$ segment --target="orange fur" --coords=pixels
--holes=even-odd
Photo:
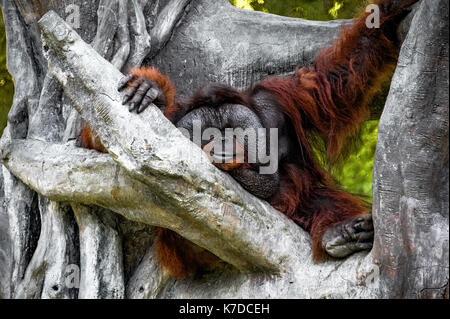
[[[90,149],[96,150],[103,153],[107,153],[107,151],[102,144],[98,138],[94,136],[87,124],[83,124],[80,137],[82,146],[85,148]]]
[[[179,106],[175,104],[171,104],[171,105],[166,106],[164,114],[169,120],[173,122],[174,121],[176,116],[179,112],[180,111],[180,107]]]
[[[134,74],[140,77],[144,77],[149,79],[155,82],[159,87],[162,91],[165,97],[166,108],[172,106],[174,103],[175,94],[175,90],[174,86],[168,76],[161,74],[156,68],[152,67],[143,67],[139,68],[131,69],[130,73]]]
[[[156,239],[156,250],[158,258],[163,268],[167,270],[171,276],[177,279],[183,279],[189,276],[193,276],[197,274],[201,271],[207,270],[219,261],[217,257],[208,251],[190,242],[174,232],[164,228],[157,228]]]

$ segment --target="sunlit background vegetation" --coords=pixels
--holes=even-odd
[[[354,17],[357,13],[361,11],[366,0],[229,0],[234,5],[243,9],[261,11],[280,15],[313,20],[320,20],[345,19]],[[374,153],[376,144],[378,121],[368,121],[363,125],[361,136],[361,145],[356,152],[351,155],[342,166],[334,172],[334,175],[341,184],[343,188],[353,193],[364,195],[370,200],[372,192],[372,173]],[[5,32],[2,18],[0,18],[0,135],[6,124],[7,114],[12,102],[14,89],[13,82],[7,71],[5,56],[6,45]]]
[[[14,92],[14,87],[12,79],[7,70],[6,65],[6,37],[2,13],[0,8],[0,135],[2,134],[3,130],[6,125],[8,112],[11,106]]]
[[[320,20],[325,21],[335,19],[346,19],[354,17],[363,7],[367,0],[229,0],[232,4],[239,8],[250,10],[262,11],[279,15],[306,19],[311,20]]]

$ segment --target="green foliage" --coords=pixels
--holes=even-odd
[[[345,160],[343,166],[337,169],[334,175],[344,189],[352,193],[362,195],[367,199],[372,199],[372,177],[373,163],[377,140],[378,120],[364,122],[361,128],[361,146]]]
[[[311,20],[320,20],[325,21],[335,19],[346,19],[354,17],[361,9],[366,0],[229,0],[232,4],[240,8],[244,9],[261,11],[279,15],[306,19]]]
[[[261,11],[275,14],[312,20],[348,19],[353,17],[363,10],[366,0],[229,0],[232,4],[240,8],[244,9]],[[373,163],[377,138],[378,121],[369,121],[364,123],[361,129],[361,146],[346,159],[344,163],[333,170],[333,175],[340,184],[342,188],[352,193],[362,195],[366,199],[372,199],[372,177]]]
[[[7,70],[6,65],[6,35],[3,20],[3,15],[0,9],[0,135],[2,134],[3,130],[6,125],[7,119],[7,115],[12,104],[14,91],[14,86],[13,81]]]

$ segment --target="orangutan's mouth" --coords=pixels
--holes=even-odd
[[[220,164],[224,163],[227,164],[234,163],[235,165],[244,163],[245,159],[245,151],[243,146],[234,138],[230,139],[222,138],[221,141],[212,140],[203,147],[203,150],[214,164]]]

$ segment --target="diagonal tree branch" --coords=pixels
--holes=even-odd
[[[143,193],[151,194],[142,203],[154,202],[152,206],[161,207],[165,213],[161,215],[161,209],[142,214],[140,221],[170,228],[196,243],[210,250],[226,261],[241,269],[259,269],[278,272],[287,260],[293,244],[302,233],[298,227],[267,204],[247,193],[230,177],[209,164],[203,152],[188,140],[155,108],[151,108],[142,115],[131,114],[119,103],[120,97],[115,86],[122,74],[87,45],[55,12],[49,12],[39,22],[44,40],[50,70],[63,86],[66,93],[83,118],[98,135],[116,162],[135,180],[142,184]],[[285,241],[281,248],[277,238],[272,235],[286,233]],[[52,160],[42,153],[41,158],[44,164]],[[103,207],[114,209],[104,202]]]
[[[179,193],[164,200],[154,195],[163,187],[155,182],[145,183],[135,178],[108,155],[68,145],[60,145],[30,140],[15,140],[4,152],[3,162],[9,171],[41,195],[55,201],[73,201],[78,203],[74,208],[77,218],[83,217],[80,228],[87,227],[94,232],[99,224],[89,222],[90,216],[81,216],[76,206],[81,204],[102,206],[131,220],[147,224],[171,228],[191,240],[211,251],[226,261],[242,270],[267,270],[281,273],[270,280],[259,272],[228,273],[225,282],[220,280],[220,271],[217,275],[217,284],[225,290],[220,295],[231,297],[236,285],[249,296],[259,296],[261,292],[254,287],[254,282],[260,282],[271,291],[278,291],[276,296],[305,297],[347,296],[349,291],[358,296],[373,296],[372,287],[364,285],[365,275],[373,272],[371,256],[363,253],[355,255],[348,259],[313,265],[310,252],[310,242],[306,233],[268,205],[239,189],[242,200],[236,197],[231,204],[219,197],[213,198],[207,193],[197,192],[198,201],[189,197],[184,201],[184,195]],[[154,250],[149,246],[144,263],[140,265],[128,283],[126,293],[127,297],[156,297],[167,282],[167,276],[154,261]],[[196,295],[210,298],[209,291],[202,288],[202,282],[185,281],[186,286],[192,285]],[[171,212],[172,206],[179,205],[191,211],[180,216]],[[225,207],[220,215],[216,214],[216,204]],[[197,218],[199,206],[207,221]],[[102,257],[94,254],[92,260],[102,264]],[[158,178],[172,183],[170,177],[156,176]],[[108,291],[120,291],[120,283]],[[99,233],[96,239],[105,238],[109,234]],[[186,290],[178,284],[171,289]],[[91,294],[100,289],[85,289]],[[210,229],[210,223],[217,223],[215,229]],[[186,192],[193,186],[183,186]],[[99,287],[109,283],[98,283]],[[82,242],[83,247],[90,244]],[[226,192],[234,192],[232,188]]]

